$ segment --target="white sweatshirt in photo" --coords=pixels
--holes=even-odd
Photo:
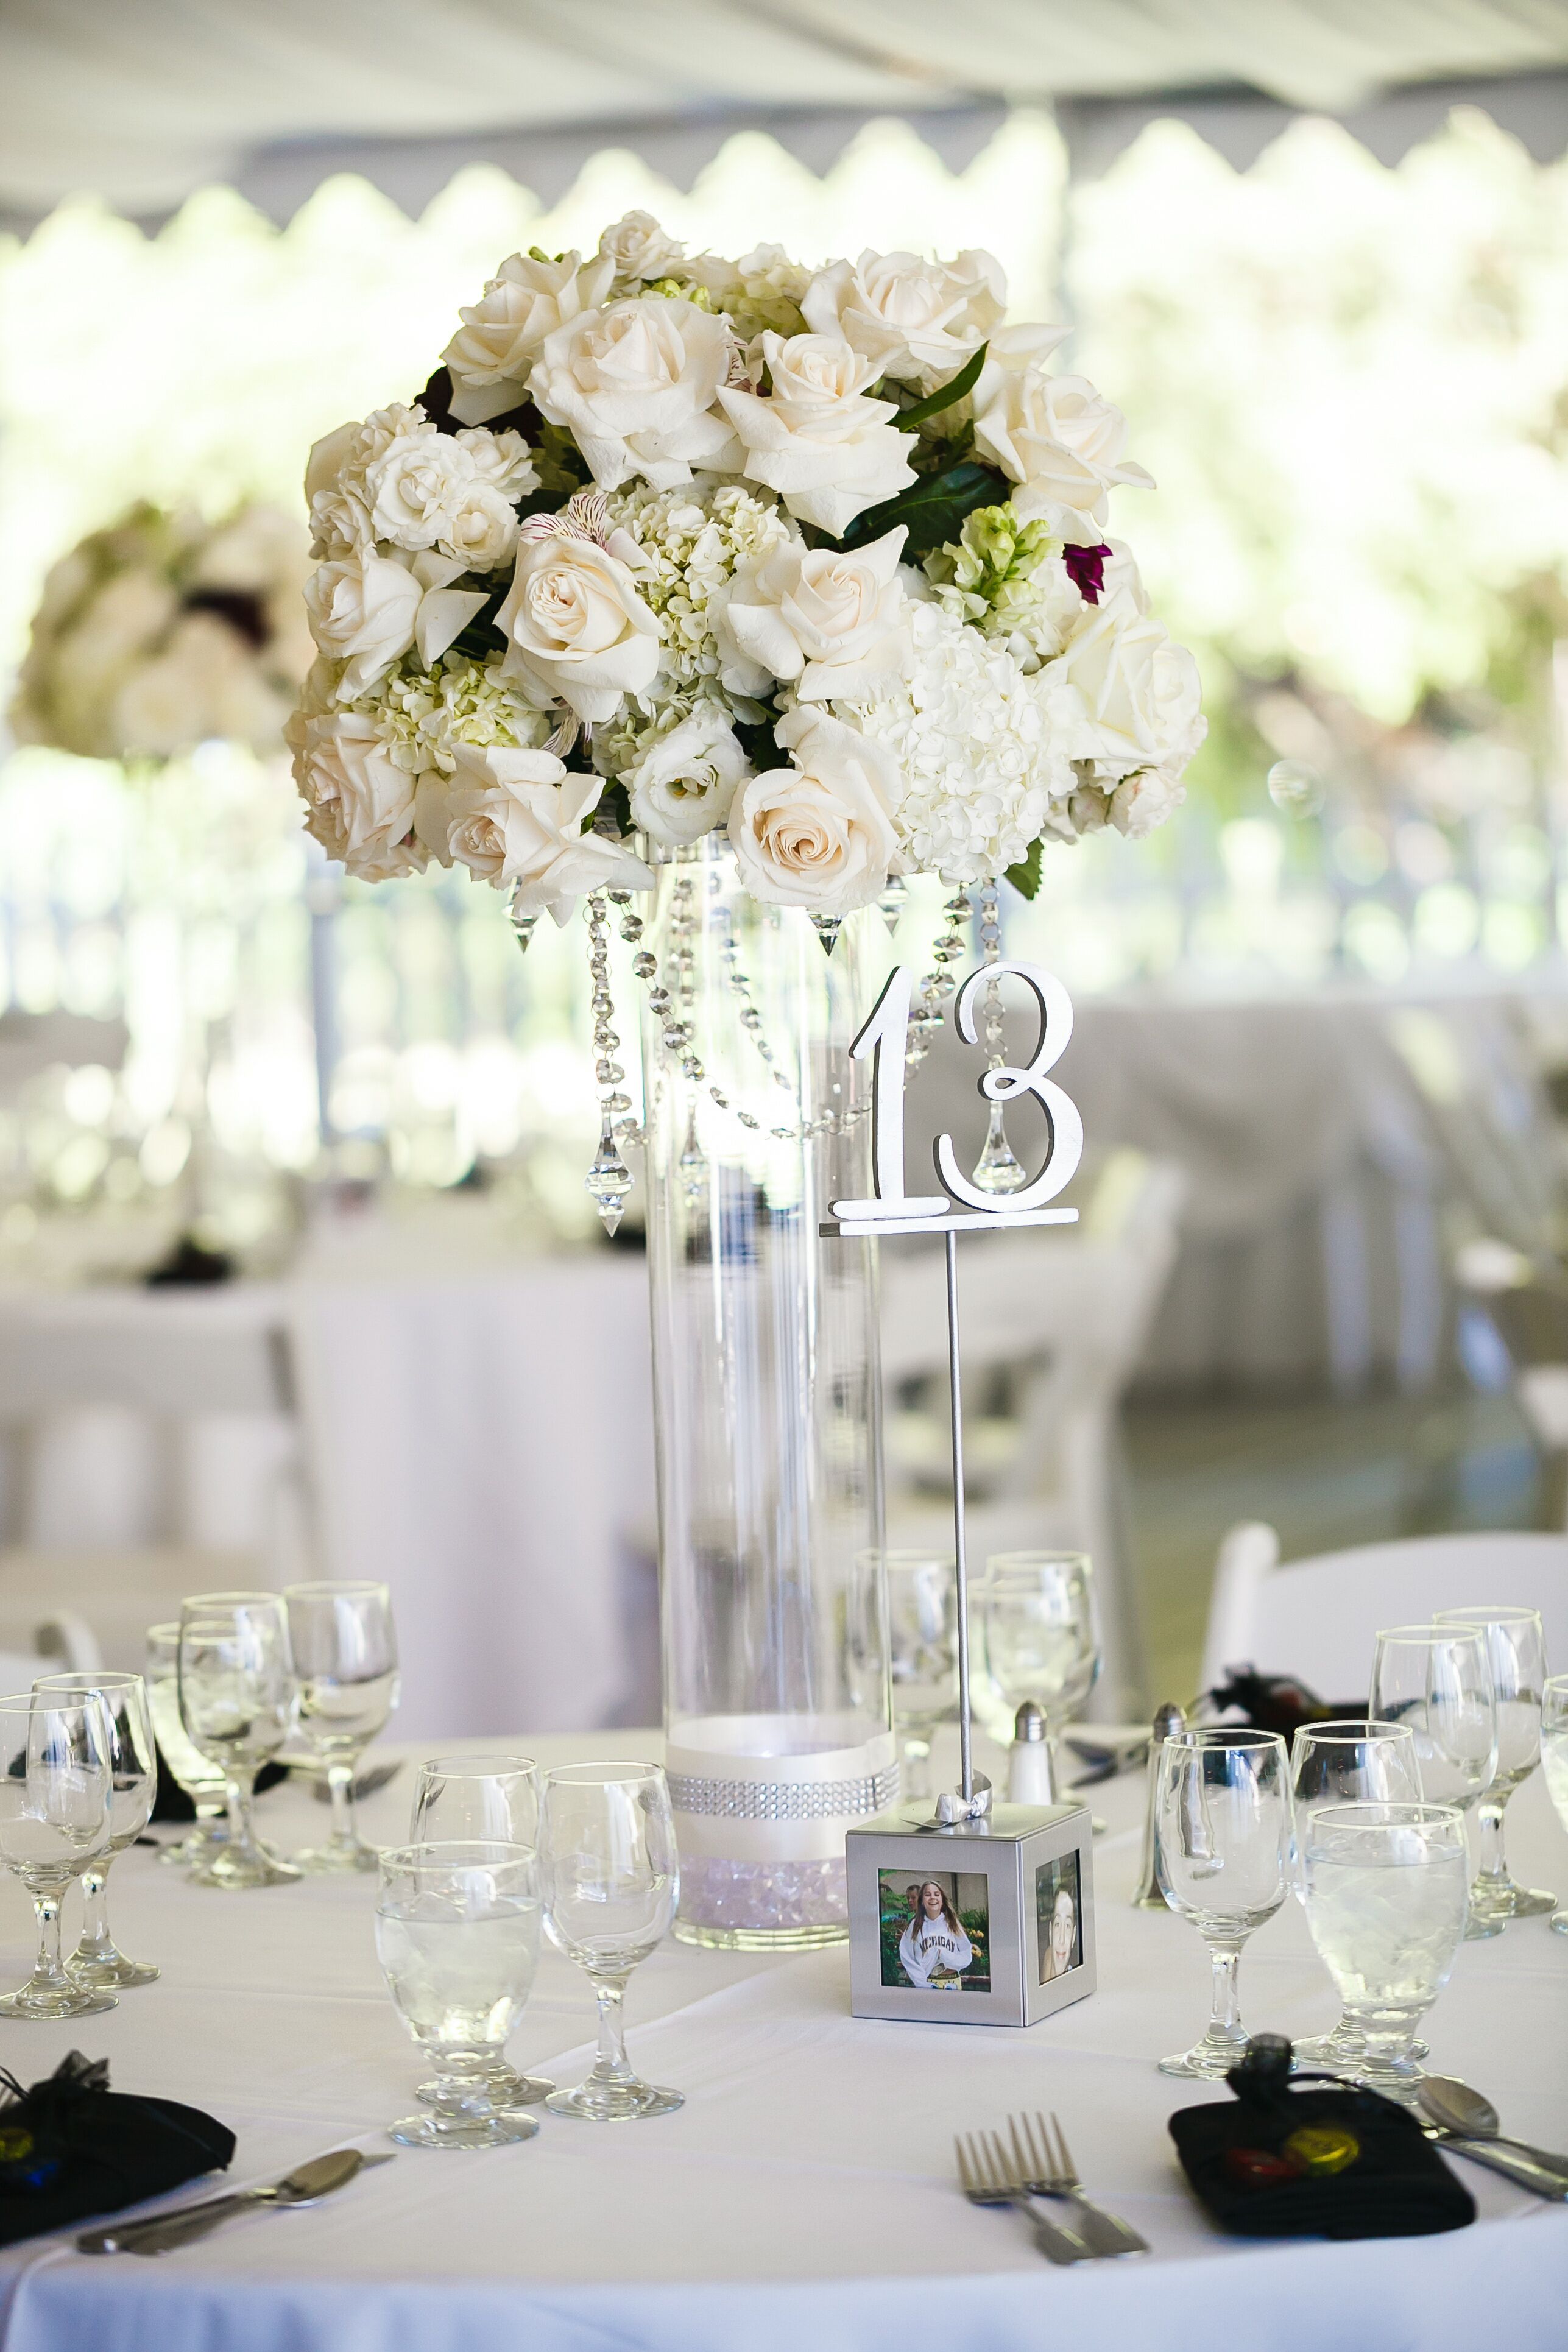
[[[961,1925],[954,1932],[940,1916],[934,1921],[923,1916],[910,1921],[902,1933],[899,1948],[900,1960],[912,1985],[927,1987],[933,1972],[939,1969],[958,1974],[967,1969],[973,1958],[972,1944]]]

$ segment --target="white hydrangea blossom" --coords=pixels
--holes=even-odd
[[[370,719],[394,763],[412,774],[455,772],[457,746],[539,749],[545,743],[559,716],[533,709],[519,698],[513,684],[500,682],[495,664],[488,667],[466,656],[447,654],[426,669],[412,655],[400,662],[371,695],[348,707]]]
[[[721,663],[715,630],[725,593],[737,569],[764,555],[789,533],[789,526],[771,492],[732,480],[715,487],[697,483],[660,492],[639,482],[610,496],[608,504],[611,525],[626,530],[643,550],[647,567],[637,579],[638,593],[658,618],[662,651],[658,699],[672,694],[681,706],[674,724],[710,681],[714,693]]]

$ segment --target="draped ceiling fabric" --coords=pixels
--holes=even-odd
[[[1079,171],[1099,170],[1155,115],[1180,114],[1243,168],[1299,110],[1334,114],[1386,162],[1437,126],[1454,102],[1478,101],[1545,161],[1568,146],[1568,0],[7,0],[0,13],[0,223],[25,231],[69,194],[92,190],[124,215],[155,224],[200,185],[226,182],[281,222],[332,172],[358,171],[415,213],[466,163],[495,163],[551,204],[597,148],[629,145],[660,173],[685,186],[736,130],[762,128],[821,173],[868,120],[909,117],[952,169],[968,163],[1010,106],[1054,104]]]

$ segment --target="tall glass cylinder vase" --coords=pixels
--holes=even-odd
[[[678,852],[661,867],[646,946],[658,961],[644,1030],[648,1240],[658,1458],[667,1760],[680,1848],[681,1897],[676,1933],[689,1942],[742,1948],[804,1948],[846,1937],[845,1829],[889,1804],[898,1792],[881,1555],[882,1476],[875,1244],[819,1237],[831,1201],[869,1189],[869,1068],[847,1057],[889,961],[886,931],[874,910],[845,921],[831,957],[805,914],[762,907],[743,890],[721,836]]]

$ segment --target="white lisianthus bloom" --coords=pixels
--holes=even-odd
[[[509,641],[499,672],[503,678],[520,677],[547,702],[564,701],[585,723],[609,719],[627,693],[640,693],[651,684],[659,666],[658,623],[641,596],[628,564],[589,538],[563,536],[524,539],[520,546],[511,586],[495,621]]]
[[[785,542],[736,577],[719,627],[721,645],[728,638],[742,656],[780,680],[795,682],[799,701],[855,700],[887,692],[910,670],[912,651],[898,562],[907,533],[901,526],[863,549],[849,552]]]
[[[563,926],[577,898],[596,887],[648,888],[654,879],[647,865],[627,848],[581,828],[604,790],[602,779],[570,772],[548,751],[458,744],[451,778],[428,773],[419,781],[416,820],[420,838],[443,865],[460,863],[499,888],[521,885],[514,910],[524,918],[548,912]]]
[[[599,257],[612,260],[616,278],[635,282],[647,282],[667,278],[678,270],[684,258],[684,246],[668,235],[659,223],[647,211],[634,209],[604,233],[600,240]]]
[[[777,491],[791,514],[837,537],[860,511],[910,486],[916,478],[907,457],[917,437],[895,428],[896,404],[866,397],[867,386],[878,378],[879,368],[837,335],[805,334],[786,338],[764,331],[761,345],[773,392],[767,398],[743,388],[722,387],[718,396],[745,449],[744,474]]]
[[[1145,469],[1123,457],[1127,435],[1125,416],[1082,376],[1050,376],[1035,365],[1017,372],[1000,366],[993,373],[989,360],[974,390],[974,436],[977,448],[1018,486],[1011,501],[1022,520],[1044,520],[1055,535],[1089,545],[1102,539],[1109,488],[1120,485],[1154,487]]]
[[[807,324],[816,333],[843,338],[873,364],[873,376],[889,375],[901,380],[947,379],[962,368],[1004,315],[1005,276],[995,257],[981,248],[963,252],[948,263],[926,261],[906,252],[880,256],[863,251],[858,262],[838,261],[814,276],[801,301]]]
[[[658,489],[689,481],[693,468],[739,471],[741,446],[715,399],[728,377],[735,346],[727,321],[680,298],[623,299],[560,328],[548,337],[528,383],[531,396],[545,418],[570,430],[598,486],[610,490],[637,473]]]
[[[348,703],[365,694],[413,645],[424,590],[411,570],[394,559],[369,551],[363,555],[348,554],[321,565],[307,582],[304,593],[310,634],[323,655],[345,665],[338,688],[339,699]]]
[[[1179,772],[1163,768],[1148,768],[1136,771],[1122,779],[1110,794],[1108,810],[1110,822],[1127,837],[1140,840],[1167,820],[1185,800],[1185,788],[1180,781]]]
[[[705,699],[623,772],[629,793],[632,824],[664,846],[692,842],[726,822],[738,786],[752,773],[749,761],[721,704]]]
[[[1139,611],[1131,601],[1119,598],[1086,610],[1062,652],[1043,675],[1065,693],[1060,705],[1065,744],[1071,759],[1090,763],[1097,777],[1113,779],[1149,766],[1180,772],[1206,735],[1197,667],[1187,649],[1173,642],[1160,623]]]
[[[306,830],[353,875],[374,882],[425,870],[426,850],[413,833],[415,779],[393,761],[373,720],[363,713],[342,710],[317,717],[296,716],[286,731],[293,754],[293,774],[307,808]]]
[[[369,503],[371,524],[376,539],[412,552],[431,547],[446,537],[458,510],[477,488],[472,459],[453,437],[424,426],[415,433],[400,436],[365,470],[365,492]]]
[[[521,434],[510,429],[498,435],[486,426],[467,428],[454,436],[458,446],[465,450],[477,478],[513,503],[537,489],[540,478],[529,447]]]
[[[461,425],[479,425],[518,405],[525,395],[529,373],[547,337],[563,323],[598,306],[607,294],[614,273],[613,259],[602,254],[585,264],[574,250],[558,259],[516,254],[503,262],[496,278],[488,281],[481,302],[458,311],[464,326],[441,354],[452,383],[451,414]]]
[[[465,484],[448,512],[438,543],[442,551],[470,571],[486,574],[504,569],[515,553],[519,525],[514,506],[499,489],[477,478]]]
[[[777,742],[794,754],[791,766],[757,774],[737,791],[727,828],[742,878],[752,894],[763,903],[801,908],[811,913],[843,916],[874,901],[885,887],[899,848],[892,816],[902,787],[897,762],[885,746],[815,710],[799,708],[788,713],[774,730]]]

